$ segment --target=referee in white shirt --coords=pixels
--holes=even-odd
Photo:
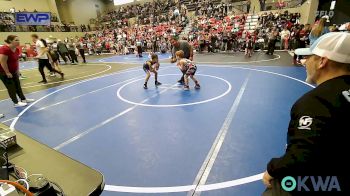
[[[47,82],[44,71],[44,67],[46,67],[48,68],[50,72],[54,72],[60,74],[62,79],[64,78],[64,73],[61,72],[57,70],[51,66],[50,61],[51,58],[49,54],[48,53],[48,49],[46,45],[42,39],[39,39],[38,35],[36,34],[32,34],[31,37],[32,37],[32,41],[35,43],[37,54],[36,58],[38,59],[39,67],[39,71],[42,76],[42,81],[38,82],[41,83],[47,83]]]

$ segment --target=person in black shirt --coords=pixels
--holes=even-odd
[[[177,61],[175,53],[178,51],[182,50],[184,53],[184,58],[188,59],[192,61],[193,61],[193,48],[187,41],[183,40],[179,41],[179,37],[176,35],[175,35],[170,38],[170,41],[172,45],[172,54],[171,63],[175,63]],[[185,72],[182,72],[182,76],[178,82],[178,83],[183,84],[184,84],[184,78]],[[203,37],[203,41],[204,43],[204,39]]]
[[[273,195],[350,195],[350,159],[346,157],[349,140],[348,134],[349,130],[350,110],[350,51],[348,47],[350,44],[350,34],[342,32],[335,32],[326,34],[319,38],[310,48],[298,49],[295,51],[297,55],[301,55],[305,58],[302,63],[305,64],[307,73],[307,83],[317,84],[317,87],[304,95],[294,104],[291,110],[291,119],[289,125],[287,139],[287,146],[284,155],[278,158],[271,159],[263,176],[263,182],[267,187],[264,196]],[[299,184],[288,192],[284,191],[287,185],[283,179],[289,175],[295,179],[302,179],[307,176],[310,177],[302,182],[298,180]],[[326,186],[321,187],[319,191],[315,192],[314,184],[320,181],[320,177]],[[332,176],[332,180],[326,181],[328,176]],[[311,177],[315,177],[316,182],[312,181]]]
[[[271,32],[268,33],[268,48],[266,54],[270,54],[273,55],[275,49],[275,45],[276,43],[277,37],[279,34],[278,30],[275,26],[271,31]]]

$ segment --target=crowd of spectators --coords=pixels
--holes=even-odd
[[[113,27],[121,27],[127,24],[129,19],[135,17],[137,25],[147,25],[149,24],[155,26],[163,23],[170,22],[176,23],[184,27],[188,22],[187,13],[187,9],[184,4],[180,5],[178,1],[172,0],[156,0],[151,2],[147,2],[143,4],[138,4],[123,6],[116,8],[116,10],[108,12],[107,14],[103,16],[101,22],[110,24]]]
[[[173,0],[155,0],[155,1],[143,3],[143,4],[140,3],[131,5],[123,6],[121,6],[110,12],[103,17],[102,22],[117,20],[121,20],[136,17],[138,17],[139,20],[143,20],[144,18],[148,18],[152,16],[159,16],[168,12],[171,8],[175,6],[175,1]]]
[[[124,6],[120,7],[104,16],[102,21],[104,21],[97,31],[89,32],[83,40],[87,43],[86,45],[90,53],[95,53],[99,54],[102,51],[110,52],[118,54],[128,54],[134,52],[137,43],[141,43],[142,47],[144,51],[160,51],[165,52],[169,50],[170,48],[169,36],[173,34],[180,34],[189,22],[189,18],[187,16],[187,9],[185,5],[173,0],[162,1],[158,0],[153,2],[148,2],[142,5],[140,4]],[[136,16],[136,23],[132,25],[129,24],[129,17],[133,17]]]
[[[253,43],[253,49],[258,50],[267,50],[267,54],[273,54],[275,48],[294,51],[297,48],[304,47],[310,43],[309,37],[312,27],[310,24],[300,24],[300,13],[290,13],[287,11],[273,14],[272,12],[268,13],[266,12],[258,16],[256,28],[252,30],[248,30],[244,28],[248,17],[252,17],[247,14],[236,15],[225,11],[221,10],[221,12],[217,12],[213,15],[208,15],[208,13],[204,13],[195,17],[191,22],[192,25],[189,32],[181,38],[189,41],[197,51],[202,52],[206,51],[210,52],[227,51],[244,51],[249,40]],[[161,51],[161,46],[166,49],[169,49],[168,35],[175,33],[180,33],[183,29],[181,25],[168,21],[168,22],[148,24],[137,24],[132,27],[120,24],[116,30],[109,30],[110,28],[90,34],[93,37],[92,46],[101,46],[101,50],[112,51],[119,54],[125,54],[126,48],[129,49],[128,52],[132,52],[136,42],[141,41],[144,49],[150,51]],[[337,31],[337,26],[331,26],[329,31]]]
[[[219,50],[227,51],[228,50],[239,50],[239,46],[237,44],[239,37],[241,37],[243,32],[242,29],[246,19],[246,15],[232,15],[230,16],[226,16],[223,18],[209,18],[206,16],[200,16],[195,19],[193,23],[192,29],[188,35],[188,39],[193,46],[200,52],[204,51],[206,47],[209,52],[215,52]]]
[[[156,52],[160,51],[164,53],[170,49],[170,44],[169,39],[171,35],[175,34],[179,34],[182,32],[183,28],[178,25],[165,23],[156,26],[150,25],[140,25],[136,24],[132,27],[125,26],[120,28],[113,28],[115,29],[106,28],[100,31],[95,31],[86,33],[85,37],[80,40],[85,43],[88,50],[90,54],[100,54],[101,52],[105,52],[119,54],[129,54],[135,52],[137,42],[141,43],[143,50],[149,52]]]
[[[203,15],[208,17],[221,16],[227,16],[233,9],[233,4],[231,3],[225,3],[223,2],[217,3],[214,1],[210,1],[208,0],[198,1],[199,0],[191,2],[191,3],[195,8],[195,15],[198,16],[203,16]]]
[[[104,52],[119,54],[125,54],[134,53],[137,43],[141,43],[142,47],[144,51],[154,52],[158,51],[165,52],[171,48],[169,41],[169,36],[183,32],[186,26],[190,29],[182,37],[190,42],[198,52],[202,52],[206,51],[211,52],[226,51],[244,51],[251,42],[253,50],[267,50],[266,54],[273,54],[275,48],[294,51],[297,48],[304,47],[310,43],[310,33],[314,27],[309,24],[300,24],[300,13],[289,13],[288,11],[276,13],[266,12],[256,17],[256,25],[253,29],[245,28],[247,22],[252,16],[248,14],[235,14],[231,3],[226,3],[214,1],[202,0],[191,1],[190,3],[196,5],[196,16],[190,20],[188,13],[187,6],[182,1],[174,0],[156,0],[156,1],[139,4],[118,7],[116,10],[108,12],[102,19],[101,25],[92,30],[90,26],[80,25],[81,31],[87,32],[83,38],[74,38],[73,42],[84,47],[90,54],[100,54]],[[61,26],[57,26],[46,27],[48,31],[71,31],[73,28],[65,24]],[[338,31],[337,25],[325,28],[331,31]],[[130,17],[136,17],[136,22],[132,25],[129,24]],[[8,17],[0,15],[2,21],[10,21]],[[29,30],[36,31],[34,28]],[[247,6],[247,10],[251,9]],[[191,26],[187,26],[190,22]]]
[[[265,13],[259,16],[256,28],[252,30],[248,30],[244,28],[248,16],[247,14],[237,15],[232,14],[227,16],[219,14],[209,17],[207,14],[198,16],[194,21],[192,29],[187,38],[197,49],[201,52],[207,49],[208,52],[227,51],[240,51],[245,49],[247,40],[252,38],[254,45],[254,49],[269,49],[269,45],[275,47],[277,41],[280,48],[293,50],[299,46],[301,42],[306,43],[308,42],[308,34],[310,25],[300,25],[300,13],[294,13],[292,14],[287,12],[272,14],[274,13]]]
[[[14,14],[9,12],[0,12],[0,32],[10,32],[15,31],[16,28],[14,18]]]

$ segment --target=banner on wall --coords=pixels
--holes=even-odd
[[[17,25],[50,25],[51,23],[51,13],[49,12],[17,12],[15,15],[16,26]]]

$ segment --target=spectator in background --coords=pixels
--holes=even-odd
[[[226,53],[227,49],[228,41],[229,37],[227,33],[228,32],[224,32],[222,38],[222,42],[221,51],[225,51]]]
[[[58,58],[57,61],[58,59],[58,63],[60,63],[59,55],[60,57],[58,50],[57,41],[54,41],[51,46],[52,49],[55,54]]]
[[[143,58],[142,54],[143,50],[142,52],[142,42],[139,38],[136,42],[137,52],[137,56],[141,58],[142,56]]]
[[[14,14],[16,11],[17,10],[13,7],[14,8],[10,8],[9,12],[10,10],[10,13]]]
[[[295,38],[296,42],[296,48],[305,48],[307,43],[308,42],[309,42],[310,25],[306,24],[308,25],[301,25],[297,28],[300,28],[300,30],[298,30]],[[294,65],[301,64],[299,60],[303,58],[304,57],[298,56],[295,54],[294,53],[293,62]]]
[[[308,32],[304,25],[300,25],[299,37],[298,42],[299,42],[298,44],[299,48],[305,48],[306,46],[306,37],[310,36],[308,34]]]
[[[76,46],[73,39],[72,37],[69,42],[68,44],[67,42],[68,50],[71,60],[71,64],[75,65],[79,63],[78,62],[76,52]]]
[[[59,55],[55,49],[53,44],[52,44],[47,48],[49,48],[48,52],[49,58],[50,63],[53,67],[54,68],[60,72],[62,72],[60,67],[59,64]],[[55,73],[50,73],[50,76],[55,76]]]
[[[76,46],[79,51],[79,53],[83,60],[83,63],[86,63],[85,52],[84,47],[85,49],[84,45],[85,45],[83,41],[79,41],[81,42],[78,42]]]
[[[247,4],[246,2],[247,6],[246,4],[247,8],[247,13],[251,12],[250,11],[251,4],[251,0],[247,0]]]
[[[160,50],[162,54],[166,53],[168,51],[168,47],[166,41],[164,41],[166,40],[162,41],[160,46]]]
[[[252,35],[248,35],[246,41],[246,45],[245,54],[247,57],[247,54],[250,58],[252,55],[252,54],[254,42],[251,36]]]
[[[72,63],[72,61],[69,55],[67,46],[60,40],[58,40],[57,48],[58,52],[64,61],[66,65],[67,63],[67,58],[65,57],[69,57],[68,58]]]
[[[295,26],[291,28],[290,41],[289,45],[291,50],[293,50],[294,51],[297,47],[298,49],[297,44],[298,46],[297,39],[298,35],[299,37],[299,28]]]
[[[280,45],[283,45],[285,50],[288,50],[288,44],[290,36],[290,32],[287,28],[286,26],[281,32],[281,34],[280,32],[281,40],[282,44]]]
[[[267,0],[259,0],[260,4],[261,11],[265,11],[265,1]]]
[[[320,37],[324,34],[328,33],[329,31],[329,30],[325,25],[327,19],[325,18],[321,18],[318,23],[319,24],[315,24],[311,31],[309,36],[310,44],[311,45]]]
[[[216,48],[217,36],[216,37],[215,33],[212,33],[210,37],[211,51],[211,52],[215,53],[216,52]]]

